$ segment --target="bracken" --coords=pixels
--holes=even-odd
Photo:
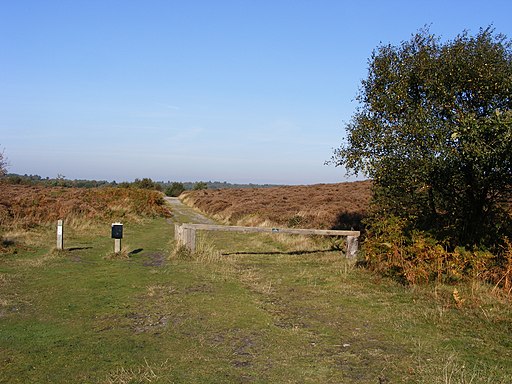
[[[170,214],[164,203],[163,195],[155,191],[136,189],[110,188],[99,188],[87,189],[0,184],[0,226],[5,229],[14,227],[27,229],[62,219],[70,220],[74,218],[98,220],[110,219],[137,220],[142,217],[169,216]]]

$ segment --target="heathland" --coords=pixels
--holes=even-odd
[[[292,186],[265,188],[217,190],[186,191],[183,196],[184,201],[196,207],[202,211],[222,221],[234,224],[241,224],[250,222],[254,224],[269,222],[290,227],[294,227],[330,229],[360,229],[362,219],[368,211],[368,207],[371,196],[371,181],[366,181],[334,184],[322,184],[307,186]]]
[[[198,251],[193,255],[177,251],[173,240],[174,222],[194,220],[191,210],[167,207],[161,193],[147,190],[40,188],[0,185],[2,251],[0,255],[0,382],[11,383],[43,382],[62,383],[375,383],[508,383],[512,381],[511,345],[512,313],[508,296],[478,280],[453,284],[405,285],[364,269],[342,257],[339,241],[279,235],[252,235],[207,232],[199,235]],[[287,200],[299,199],[274,217],[266,217],[263,206],[257,209],[250,205],[260,191],[239,192],[224,201],[233,205],[232,213],[227,206],[211,215],[221,218],[220,212],[231,212],[221,219],[263,224],[265,220],[295,226],[336,227],[339,213],[364,213],[369,189],[363,183],[350,186],[356,193],[332,213],[316,187],[292,187],[272,190],[269,212],[284,206]],[[110,222],[122,221],[126,227],[122,254],[113,255]],[[65,219],[65,250],[55,251],[55,219]],[[337,205],[336,186],[324,186],[332,189],[332,203]],[[205,198],[213,197],[217,192],[206,191]]]

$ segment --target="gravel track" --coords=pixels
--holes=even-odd
[[[165,197],[166,202],[170,204],[172,208],[173,218],[169,220],[174,223],[182,223],[205,224],[219,224],[214,221],[203,215],[192,208],[188,206],[183,203],[176,197]]]

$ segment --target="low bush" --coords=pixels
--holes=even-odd
[[[165,193],[167,196],[176,197],[180,196],[181,193],[185,191],[185,187],[184,187],[183,183],[177,182],[173,182],[170,187],[166,188]]]
[[[484,249],[475,249],[469,250],[463,247],[449,249],[447,245],[443,244],[425,232],[414,230],[410,231],[405,220],[391,216],[386,218],[372,218],[371,223],[368,228],[363,247],[363,257],[360,263],[369,269],[383,275],[399,281],[404,284],[426,284],[432,282],[446,284],[452,284],[466,281],[477,280],[490,283],[509,294],[512,290],[512,243],[508,238],[504,237],[498,251],[494,252]]]

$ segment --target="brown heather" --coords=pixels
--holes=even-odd
[[[218,219],[231,224],[246,225],[273,225],[308,228],[361,229],[361,220],[367,212],[370,202],[372,185],[370,181],[346,183],[252,189],[186,191],[181,197],[186,203]],[[507,238],[501,252],[497,255],[482,251],[468,251],[461,247],[451,252],[426,235],[418,234],[406,240],[401,222],[395,222],[391,219],[383,219],[373,223],[372,233],[367,235],[363,245],[363,263],[367,268],[380,274],[394,278],[402,283],[414,285],[432,282],[450,284],[465,281],[482,281],[490,283],[502,293],[512,294],[512,242]]]
[[[291,186],[267,188],[242,189],[203,190],[185,192],[182,196],[185,202],[218,219],[233,224],[248,224],[257,225],[267,222],[278,225],[292,227],[331,229],[360,229],[362,219],[367,211],[371,195],[371,181],[362,181],[360,182],[349,182],[334,184],[322,184],[307,186]]]
[[[61,219],[69,220],[78,218],[92,220],[112,219],[137,220],[141,217],[149,217],[169,214],[160,192],[137,189],[109,188],[78,189],[74,188],[35,186],[0,184],[0,226],[4,228],[16,227],[25,229],[52,222]]]

